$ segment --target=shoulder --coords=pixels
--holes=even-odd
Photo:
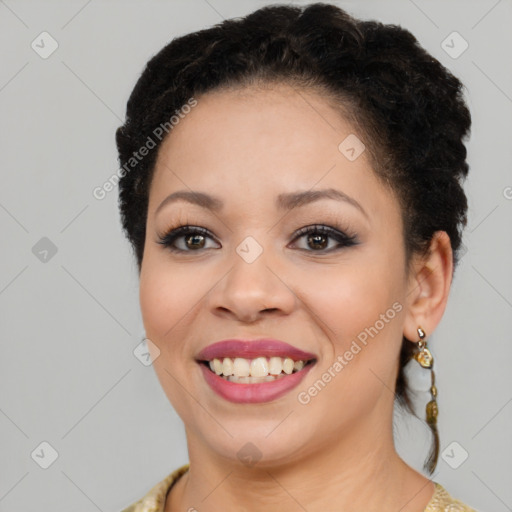
[[[124,509],[120,512],[135,512],[135,509],[136,505],[140,503],[140,501],[137,503],[135,503]]]
[[[451,496],[440,483],[434,482],[435,486],[435,490],[431,500],[428,504],[424,511],[425,512],[479,512]]]
[[[175,482],[189,469],[189,464],[187,463],[169,474],[162,480],[155,485],[141,498],[119,512],[163,512],[167,493]]]

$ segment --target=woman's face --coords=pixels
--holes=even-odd
[[[153,364],[166,395],[184,422],[189,440],[202,454],[236,460],[246,454],[260,463],[289,463],[323,448],[334,451],[341,442],[356,446],[390,434],[397,363],[403,333],[407,289],[401,216],[397,199],[373,175],[366,152],[354,137],[360,135],[318,96],[284,86],[273,89],[207,93],[175,127],[160,148],[149,197],[146,240],[140,277],[140,303],[146,333],[154,358]],[[316,362],[302,370],[302,380],[294,374],[286,378],[296,385],[277,396],[272,393],[280,379],[245,394],[233,389],[255,384],[227,382],[195,359],[203,349],[216,342],[232,338],[247,340],[272,338],[314,355]],[[215,210],[180,199],[162,204],[169,195],[179,191],[207,193],[223,206]],[[169,229],[189,225],[206,229],[208,234],[181,233],[167,248],[158,241]],[[296,203],[286,199],[300,193],[318,193],[331,188],[340,195],[308,195]],[[297,231],[312,224],[332,228],[334,235],[317,230],[298,236]],[[219,389],[214,390],[208,382],[221,379]]]

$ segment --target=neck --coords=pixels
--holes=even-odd
[[[236,510],[276,512],[284,510],[309,512],[331,510],[369,510],[411,512],[422,512],[432,496],[434,489],[432,482],[408,466],[396,453],[391,432],[386,435],[370,426],[363,432],[358,428],[357,435],[345,435],[327,441],[307,456],[280,464],[248,467],[237,460],[228,460],[214,453],[197,438],[187,431],[187,440],[189,448],[190,470],[177,482],[168,496],[165,511],[184,510],[199,510],[203,512],[211,512],[221,510]]]

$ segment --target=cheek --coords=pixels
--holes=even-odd
[[[316,272],[307,284],[303,281],[308,290],[308,305],[318,317],[318,324],[330,341],[330,347],[325,347],[323,360],[314,379],[299,390],[311,397],[311,403],[304,409],[325,419],[327,423],[341,426],[355,418],[370,414],[379,400],[392,401],[393,395],[390,391],[394,388],[402,330],[402,309],[399,277],[382,264],[351,265],[334,271],[332,267],[324,272]]]
[[[196,363],[192,361],[191,356],[187,349],[187,341],[190,337],[190,324],[194,311],[194,305],[200,306],[199,288],[189,285],[194,281],[194,277],[185,272],[176,271],[167,263],[158,262],[156,258],[148,257],[142,267],[139,282],[139,299],[146,336],[158,347],[158,355],[153,362],[153,368],[166,395],[175,410],[186,423],[193,423],[194,402],[184,390],[190,387],[191,370]],[[188,359],[190,364],[184,364]]]
[[[184,329],[187,323],[187,315],[200,298],[198,295],[200,291],[197,286],[191,286],[191,276],[186,272],[174,269],[169,265],[159,261],[155,258],[149,258],[142,266],[139,282],[139,299],[143,321],[147,337],[153,341],[161,350],[172,346],[174,350],[180,350],[180,341],[185,338]]]
[[[381,262],[366,262],[362,261],[343,266],[319,268],[310,273],[305,273],[295,282],[300,282],[303,294],[307,296],[307,303],[323,321],[330,336],[345,339],[355,336],[366,327],[373,325],[402,295],[398,276],[393,269]]]
[[[368,257],[354,258],[348,265],[328,266],[317,270],[308,277],[302,277],[304,300],[319,320],[318,324],[331,342],[329,349],[324,353],[326,357],[324,365],[327,369],[340,355],[344,360],[344,369],[338,374],[346,376],[336,380],[349,380],[342,385],[360,389],[370,381],[381,386],[376,375],[392,387],[402,337],[403,285],[401,259],[391,250],[389,258],[377,257],[369,251]]]

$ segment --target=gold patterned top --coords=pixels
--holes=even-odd
[[[122,512],[164,512],[166,496],[175,482],[189,469],[189,464],[186,464],[171,473],[148,491],[144,497],[121,511]],[[476,510],[451,497],[445,489],[438,483],[434,482],[435,486],[434,494],[424,510],[424,512],[477,512]]]

